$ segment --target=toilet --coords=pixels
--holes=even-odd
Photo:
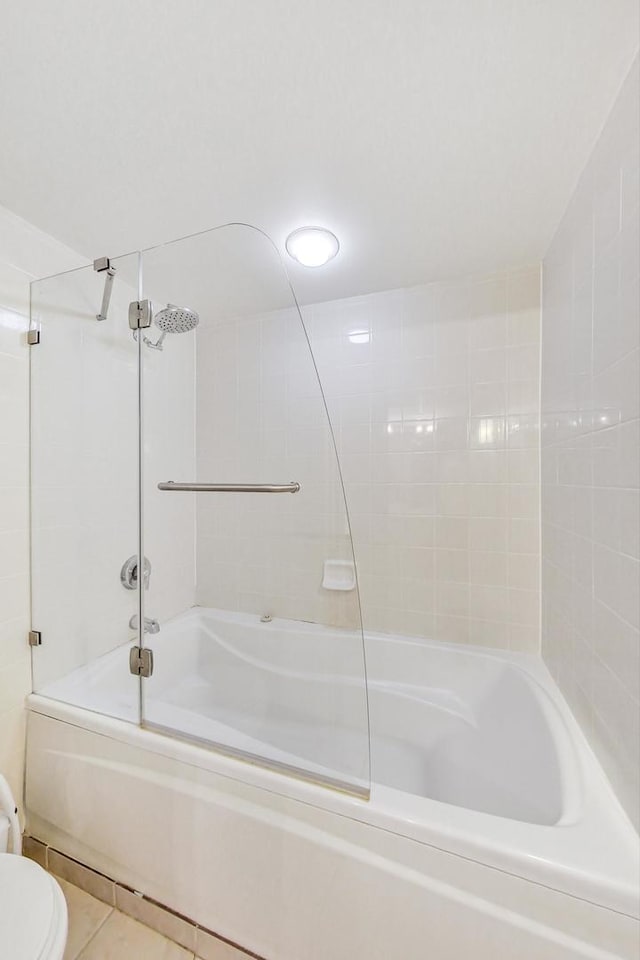
[[[20,855],[21,841],[14,803],[5,780],[0,775],[0,956],[5,960],[62,960],[67,938],[67,907],[61,888],[54,878],[36,863]]]

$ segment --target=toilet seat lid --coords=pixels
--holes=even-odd
[[[66,907],[62,893],[56,881],[41,866],[26,858],[11,854],[0,854],[0,942],[4,954],[14,960],[59,960],[62,956],[66,934]]]

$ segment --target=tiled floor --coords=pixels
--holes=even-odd
[[[69,931],[64,960],[138,960],[204,960],[153,930],[57,876],[67,901],[69,916]],[[213,960],[244,956],[223,943],[217,951],[209,956]]]

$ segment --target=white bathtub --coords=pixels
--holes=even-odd
[[[355,638],[314,625],[277,621],[262,625],[255,617],[194,608],[152,638],[156,667],[145,691],[146,721],[220,743],[229,752],[263,756],[269,763],[351,787],[360,796],[350,796],[108,716],[135,718],[137,682],[127,675],[127,648],[119,649],[30,698],[27,798],[31,834],[271,960],[353,960],[479,957],[504,958],[635,957],[638,933],[638,840],[544,666],[536,659],[380,635],[366,636],[371,732],[371,790],[367,776],[368,750]]]

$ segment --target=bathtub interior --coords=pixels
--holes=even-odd
[[[366,637],[372,783],[404,793],[520,821],[551,826],[566,818],[568,785],[576,781],[576,766],[568,736],[551,700],[527,670],[527,659],[372,633]],[[349,652],[355,649],[348,632],[297,621],[275,620],[265,625],[254,616],[196,607],[163,627],[154,641],[154,677],[144,681],[143,724],[293,773],[303,772],[322,782],[343,784],[357,793],[366,792],[369,746],[360,712],[362,680],[357,659],[349,663]],[[136,722],[137,682],[126,674],[128,647],[122,647],[47,687],[42,694],[81,707]]]

